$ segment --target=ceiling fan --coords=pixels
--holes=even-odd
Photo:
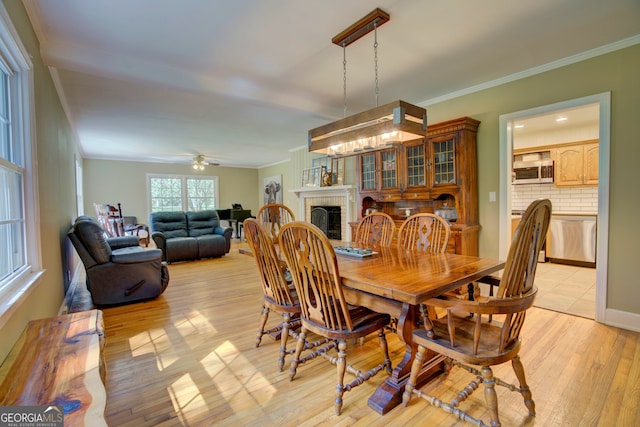
[[[197,155],[193,157],[192,166],[194,169],[199,170],[204,170],[204,167],[210,165],[214,166],[218,166],[221,164],[220,163],[214,160],[215,161],[207,161],[204,155]]]
[[[197,152],[193,152],[189,153],[181,153],[173,155],[160,157],[151,157],[151,159],[164,163],[168,163],[191,164],[194,169],[199,170],[203,170],[205,166],[218,166],[222,163],[220,159],[210,156],[201,154],[197,154]]]

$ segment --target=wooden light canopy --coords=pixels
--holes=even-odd
[[[310,130],[308,134],[308,143],[309,151],[326,154],[330,156],[344,156],[356,154],[360,152],[382,149],[390,146],[425,137],[427,128],[427,114],[426,109],[401,101],[395,101]],[[334,37],[331,42],[344,48],[391,19],[389,14],[378,8],[373,11]]]
[[[377,27],[379,27],[390,20],[390,15],[386,12],[378,8],[376,9],[334,37],[332,39],[332,43],[345,47],[372,31]]]

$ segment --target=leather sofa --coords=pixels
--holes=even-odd
[[[161,212],[155,212],[150,215],[151,236],[157,247],[162,250],[163,261],[169,262],[184,261],[223,256],[230,251],[232,227],[221,227],[219,216],[215,210],[205,210],[185,212],[181,211]]]
[[[166,264],[162,262],[162,252],[158,249],[145,249],[139,245],[139,240],[137,236],[126,236],[111,238],[106,238],[104,230],[95,218],[87,216],[82,216],[77,218],[68,234],[68,236],[84,265],[86,273],[86,284],[95,305],[112,305],[153,298],[162,294],[168,285],[169,279],[169,273]]]

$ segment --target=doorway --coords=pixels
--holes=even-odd
[[[597,188],[597,240],[596,250],[595,320],[603,322],[606,306],[606,284],[608,260],[609,182],[610,122],[610,93],[604,93],[507,114],[500,116],[500,238],[499,247],[500,257],[504,259],[509,247],[511,235],[511,219],[513,198],[512,183],[512,161],[514,152],[515,128],[516,123],[530,118],[547,116],[563,110],[575,109],[594,104],[598,106],[598,125],[597,136],[599,143],[598,151],[599,167],[599,176]]]

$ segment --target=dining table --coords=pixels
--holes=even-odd
[[[368,405],[378,413],[385,414],[401,402],[403,393],[418,346],[412,342],[412,331],[421,326],[420,305],[447,292],[464,286],[504,268],[504,262],[496,259],[445,253],[432,254],[416,250],[406,250],[393,247],[376,249],[371,253],[364,256],[343,255],[337,252],[338,265],[345,297],[348,303],[367,307],[375,311],[387,313],[397,320],[396,331],[399,338],[405,345],[405,353],[403,358],[394,368],[392,373],[376,390],[369,398]],[[444,372],[444,356],[432,352],[427,355],[417,382],[419,388]],[[351,243],[335,242],[334,246],[352,245]]]

